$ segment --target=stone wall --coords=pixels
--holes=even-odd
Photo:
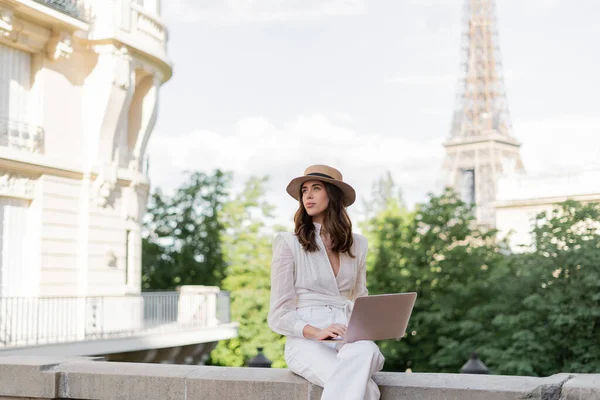
[[[235,368],[155,364],[105,362],[88,358],[57,358],[0,356],[0,400],[33,399],[126,400],[176,400],[193,399],[212,400],[267,399],[290,400],[315,400],[320,398],[321,389],[284,369]],[[400,373],[379,373],[374,377],[381,389],[383,400],[397,399],[428,400],[440,399],[453,400],[506,400],[510,399],[577,400],[600,400],[600,375],[559,374],[544,378],[482,375]]]

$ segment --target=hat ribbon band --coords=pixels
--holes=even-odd
[[[335,180],[336,179],[326,174],[320,173],[310,173],[305,176],[314,176],[326,178]]]

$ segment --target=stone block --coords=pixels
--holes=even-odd
[[[149,400],[153,399],[168,400],[180,400],[185,399],[186,387],[186,376],[194,371],[199,367],[178,365],[108,362],[88,362],[88,363],[60,365],[57,369],[61,374],[60,378],[59,397],[86,400]]]
[[[381,389],[382,400],[398,400],[402,399],[425,400],[434,399],[457,400],[496,400],[531,399],[550,400],[544,394],[548,389],[556,386],[559,388],[569,375],[556,375],[546,378],[511,376],[421,373],[391,373],[383,372],[375,375],[374,379]]]
[[[563,385],[560,400],[600,400],[600,374],[577,374]]]
[[[0,356],[0,396],[11,397],[26,397],[52,398],[56,397],[57,391],[57,378],[53,368],[64,360],[53,357],[11,356]]]
[[[295,375],[288,370],[263,368],[242,368],[206,367],[198,367],[196,371],[187,376],[187,394],[189,399],[218,400],[260,399],[297,400],[309,400],[318,399],[311,385],[305,380]]]

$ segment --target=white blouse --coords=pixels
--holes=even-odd
[[[288,336],[303,337],[303,329],[308,323],[301,318],[296,311],[298,308],[325,305],[339,308],[344,310],[348,319],[356,297],[369,295],[366,286],[366,258],[368,247],[367,238],[358,234],[353,234],[354,243],[352,248],[353,258],[345,253],[340,254],[340,268],[337,276],[335,276],[320,235],[321,226],[315,223],[315,234],[319,252],[306,252],[293,233],[283,233],[277,234],[273,243],[273,255],[271,269],[271,287],[270,310],[268,316],[268,324],[273,331]]]

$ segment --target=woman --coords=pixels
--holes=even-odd
[[[316,341],[344,335],[355,298],[367,295],[365,262],[367,251],[367,239],[363,236],[352,233],[352,225],[345,208],[355,203],[355,190],[343,180],[341,173],[336,169],[323,165],[315,165],[306,169],[304,176],[293,179],[287,187],[287,192],[299,202],[299,208],[295,215],[295,233],[279,233],[274,240],[271,276],[271,295],[268,322],[272,330],[287,337],[285,348],[285,359],[290,369],[314,384],[324,387],[322,400],[380,399],[380,391],[371,376],[382,369],[384,359],[376,344],[371,341],[361,341],[345,344],[326,343]]]

